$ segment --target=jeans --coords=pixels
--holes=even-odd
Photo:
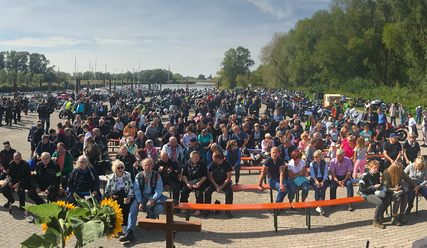
[[[322,187],[321,188],[317,188],[316,184],[314,180],[311,180],[311,185],[313,188],[315,192],[315,201],[321,201],[325,200],[325,196],[326,190],[329,185],[329,181],[325,181]],[[323,181],[323,178],[318,178],[316,179],[320,182]]]
[[[350,177],[345,182],[344,184],[347,189],[347,197],[353,197],[353,185]],[[330,188],[330,199],[336,199],[336,191],[338,186],[339,186],[337,182],[334,180],[332,180]],[[336,176],[339,181],[340,181],[344,180],[346,176]]]
[[[390,117],[390,123],[391,125],[396,126],[396,117]],[[393,124],[394,122],[394,125]]]
[[[410,186],[408,194],[408,208],[412,208],[414,204],[415,195],[414,188],[413,186]],[[426,200],[427,198],[427,188],[426,186],[419,188],[418,193],[420,193]]]
[[[237,184],[239,182],[240,174],[241,165],[239,163],[239,165],[234,167],[235,179],[235,184]]]
[[[400,119],[400,123],[402,126],[405,122],[406,121],[406,117],[405,116],[401,116]]]
[[[274,190],[278,191],[278,193],[276,199],[276,203],[283,202],[285,196],[288,194],[289,190],[287,187],[285,179],[284,182],[284,186],[287,188],[285,192],[281,191],[280,188],[280,178],[269,178],[268,181],[269,186]]]
[[[417,124],[421,124],[421,114],[416,114],[416,122]]]
[[[293,180],[291,179],[290,178],[287,182],[288,188],[289,188],[289,192],[288,197],[289,201],[291,201],[294,199],[296,191],[297,191],[297,186]],[[305,183],[302,183],[300,187],[301,187],[302,193],[302,198],[304,199],[306,198],[308,194],[308,190],[309,184],[308,182],[303,182]]]
[[[41,118],[42,125],[42,129],[45,129],[45,133],[47,133],[48,135],[49,131],[50,123],[50,118]],[[46,126],[45,125],[46,122]],[[46,129],[44,128],[46,127]]]
[[[151,195],[144,195],[142,196],[142,200],[141,202],[144,207],[144,209],[143,210],[147,212],[147,217],[153,219],[157,219],[159,215],[159,214],[163,212],[163,206],[166,201],[167,197],[163,195],[161,195],[159,199],[155,202],[154,206],[147,206],[147,202],[151,199]],[[136,224],[139,211],[139,202],[136,200],[134,200],[131,205],[129,211],[127,229],[130,230],[134,231]]]
[[[376,223],[380,223],[379,222],[380,217],[382,217],[385,211],[388,207],[390,205],[390,201],[389,197],[380,198],[378,197],[374,194],[368,194],[367,197],[366,201],[367,201],[376,205],[376,208],[374,214],[374,220]]]

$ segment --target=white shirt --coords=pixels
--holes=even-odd
[[[123,176],[121,177],[117,177],[117,186],[116,190],[119,191],[123,188],[124,188],[124,181]]]
[[[303,169],[305,165],[305,162],[302,158],[297,165],[294,165],[294,160],[289,161],[288,166],[288,170],[293,170],[291,171],[295,174],[299,173]]]

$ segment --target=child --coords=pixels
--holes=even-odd
[[[331,159],[336,158],[337,144],[334,142],[332,142],[329,150],[327,154],[328,157],[329,155],[330,159],[331,160],[333,160]]]
[[[233,169],[235,172],[235,185],[238,185],[239,180],[240,176],[240,168],[241,156],[241,152],[239,148],[238,149],[237,141],[235,140],[232,140],[228,141],[225,153],[226,160],[231,164]]]
[[[365,144],[365,138],[362,136],[357,139],[356,147],[355,145],[353,159],[354,163],[353,174],[353,178],[357,178],[357,170],[360,169],[360,173],[362,174],[365,172],[364,170],[366,162],[367,148]]]
[[[315,146],[318,140],[317,138],[313,138],[309,141],[305,143],[308,143],[308,145],[305,150],[305,163],[306,167],[309,167],[311,162],[314,160],[314,153],[316,150]]]

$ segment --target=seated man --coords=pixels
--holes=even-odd
[[[31,172],[30,167],[26,160],[22,160],[21,153],[15,152],[13,159],[4,169],[7,173],[6,182],[1,188],[1,192],[8,200],[4,207],[8,208],[12,204],[15,202],[14,198],[12,194],[12,189],[16,189],[19,197],[20,205],[20,210],[23,210],[22,206],[25,206],[25,190],[29,188],[31,181]]]
[[[124,242],[129,241],[133,241],[135,238],[133,233],[137,222],[138,211],[143,211],[143,210],[147,212],[147,218],[156,219],[163,210],[163,206],[168,198],[162,194],[163,188],[163,184],[162,179],[159,173],[153,170],[153,161],[151,158],[147,158],[142,161],[142,166],[144,171],[138,173],[135,179],[134,185],[134,189],[135,199],[130,207],[128,222],[127,231],[124,237],[120,238],[119,241]]]
[[[13,160],[13,156],[16,151],[15,149],[11,148],[10,143],[9,141],[5,141],[4,143],[3,141],[4,149],[0,151],[0,180],[1,180],[5,179],[6,175],[6,174],[4,171],[5,166],[6,166]]]
[[[134,155],[135,156],[136,156],[138,148],[138,147],[135,143],[135,141],[133,137],[128,137],[126,141],[127,141],[126,145],[125,145],[127,148],[129,152],[130,153]]]
[[[181,169],[183,166],[182,162],[184,157],[184,152],[181,146],[180,145],[179,146],[176,137],[172,137],[170,138],[169,139],[169,143],[165,144],[162,148],[162,151],[166,151],[170,159],[178,164]]]
[[[107,139],[103,136],[100,129],[96,128],[93,129],[93,130],[95,142],[99,147],[102,153],[103,154],[107,154],[108,150],[108,143]]]
[[[332,159],[330,163],[330,169],[332,177],[330,189],[330,199],[336,199],[336,191],[338,186],[345,187],[347,188],[347,197],[353,197],[353,185],[351,179],[353,168],[352,163],[350,159],[344,156],[346,152],[342,149],[338,149],[336,153],[336,158]],[[353,211],[352,205],[350,203],[347,210]]]
[[[32,186],[27,195],[38,205],[45,203],[45,202],[38,194],[44,191],[50,202],[56,202],[56,193],[59,188],[60,178],[60,166],[56,161],[52,160],[48,152],[43,152],[41,155],[41,161],[37,163],[31,182]]]
[[[135,140],[135,144],[137,145],[138,149],[141,148],[145,148],[145,142],[147,141],[147,137],[145,135],[143,131],[138,131],[137,136],[137,138]]]
[[[125,171],[131,173],[132,179],[132,181],[135,177],[136,172],[134,166],[134,165],[136,161],[136,157],[131,153],[130,154],[126,146],[121,146],[119,149],[119,153],[117,153],[116,158],[117,159],[124,163],[125,167]]]
[[[264,163],[263,168],[260,175],[259,181],[259,185],[258,189],[263,192],[264,188],[262,185],[263,180],[266,173],[268,178],[268,183],[270,187],[278,192],[276,199],[276,203],[283,202],[284,198],[288,193],[286,182],[285,173],[285,163],[283,159],[279,157],[279,150],[276,146],[271,149],[271,157],[267,158]]]
[[[52,155],[55,151],[55,146],[53,142],[49,141],[49,135],[45,134],[42,138],[42,141],[39,142],[36,149],[36,156],[38,157],[34,157],[33,160],[40,161],[41,159],[41,157],[40,157],[43,152],[48,152],[52,157]]]
[[[213,154],[213,161],[209,167],[209,179],[210,181],[208,186],[205,191],[205,203],[210,205],[212,198],[212,193],[217,190],[218,192],[223,191],[225,192],[225,204],[233,204],[233,192],[231,187],[232,183],[231,184],[232,166],[228,161],[224,160],[224,155],[218,151]],[[203,214],[204,217],[208,217],[210,213],[210,210],[205,210]],[[230,218],[233,218],[231,211],[226,211],[226,215]]]
[[[162,150],[161,155],[161,159],[157,161],[153,169],[153,170],[158,172],[161,175],[163,183],[163,186],[168,185],[172,188],[173,192],[174,205],[175,204],[176,206],[179,202],[179,185],[178,176],[181,172],[181,170],[177,163],[169,158],[167,152]]]

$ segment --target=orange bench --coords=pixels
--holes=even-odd
[[[290,209],[292,204],[285,202],[281,203],[267,203],[245,204],[208,204],[186,203],[180,203],[175,207],[176,209],[197,210],[207,210],[230,211],[240,211],[261,210],[274,210],[274,228],[277,233],[277,211],[280,209]],[[186,220],[189,221],[190,215],[190,211],[186,211]]]
[[[359,196],[355,196],[357,197],[352,197],[329,200],[319,201],[300,202],[296,202],[291,204],[293,209],[299,209],[303,208],[305,209],[306,221],[306,225],[309,231],[311,228],[311,208],[321,207],[328,206],[333,206],[337,205],[350,204],[358,202],[363,202],[364,200]]]

